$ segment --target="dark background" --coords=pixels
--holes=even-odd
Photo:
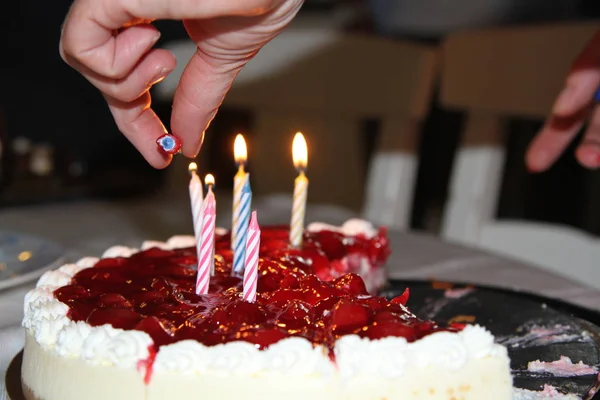
[[[0,17],[0,69],[2,80],[0,91],[0,136],[3,146],[0,168],[0,208],[42,202],[71,200],[80,198],[138,196],[159,190],[164,181],[165,172],[152,169],[117,130],[102,97],[87,81],[62,62],[57,51],[61,24],[70,4],[68,0],[23,0],[6,3]],[[600,181],[598,173],[584,170],[575,161],[571,150],[549,172],[537,175],[527,173],[522,158],[528,143],[543,121],[514,120],[511,124],[511,133],[507,141],[508,155],[503,191],[498,212],[500,216],[560,222],[581,228],[593,234],[600,234],[600,212],[597,205],[600,200]],[[417,229],[435,229],[447,195],[449,173],[464,118],[462,114],[444,111],[434,103],[424,128],[420,148],[420,163],[412,225]],[[374,21],[369,5],[360,1],[308,1],[302,12],[330,11],[341,6],[354,10],[354,18],[347,23],[347,30],[369,31],[385,35],[433,43],[440,40],[441,36],[416,34],[412,32],[383,32]],[[569,14],[559,10],[549,1],[544,8],[528,6],[528,1],[502,20],[502,25],[596,18],[600,16],[600,6],[596,0],[581,1]],[[251,132],[252,116],[233,110],[224,110],[217,117],[208,135],[215,138],[206,143],[212,147],[205,154],[226,155],[222,147],[228,136],[242,128]],[[49,146],[53,152],[54,166],[50,175],[38,176],[28,171],[26,158],[11,151],[15,138],[28,138],[33,145],[42,144]],[[184,38],[185,33],[180,23],[162,21],[155,24],[163,31],[162,42]],[[377,121],[365,121],[365,145],[371,144],[377,133]],[[231,168],[232,162],[220,156],[209,158],[210,169]],[[170,104],[154,104],[164,121],[168,122]]]

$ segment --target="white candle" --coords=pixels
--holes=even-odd
[[[292,148],[294,165],[299,172],[299,174],[294,183],[294,193],[289,237],[291,245],[299,248],[302,244],[304,228],[304,222],[306,209],[307,195],[309,181],[305,173],[307,165],[307,145],[302,133],[297,133],[294,138]]]

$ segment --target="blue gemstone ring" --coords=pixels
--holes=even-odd
[[[181,147],[181,141],[176,136],[169,134],[164,134],[156,140],[157,144],[162,151],[167,154],[174,154],[178,153]]]

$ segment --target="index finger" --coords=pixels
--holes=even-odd
[[[80,70],[86,76],[85,68],[98,76],[118,80],[129,75],[158,39],[158,32],[149,25],[119,31],[121,28],[158,19],[203,19],[227,15],[253,15],[272,5],[272,0],[85,0],[75,0],[66,18],[61,38],[60,51],[63,58]],[[148,93],[128,103],[123,103],[105,93],[111,111],[120,130],[146,158],[150,164],[158,168],[166,167],[171,158],[158,151],[155,140],[164,133],[164,126],[150,107],[150,97]]]
[[[575,60],[565,82],[565,86],[557,98],[553,106],[551,115],[544,126],[531,143],[526,156],[526,163],[531,171],[540,172],[549,168],[563,152],[575,137],[589,114],[594,97],[600,83],[600,31],[598,31],[588,43],[582,52]]]
[[[569,116],[577,113],[586,108],[588,108],[600,83],[600,30],[592,38],[575,61],[566,79],[565,86],[557,98],[552,111],[554,115],[561,116]]]

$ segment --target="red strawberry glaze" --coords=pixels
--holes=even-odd
[[[208,346],[239,340],[251,342],[263,349],[285,337],[299,336],[332,349],[336,339],[342,335],[355,334],[373,339],[389,336],[402,336],[411,341],[440,330],[455,329],[439,327],[432,322],[420,320],[405,308],[406,295],[395,301],[369,295],[361,278],[355,274],[346,274],[327,283],[313,274],[315,265],[322,267],[332,259],[342,257],[352,252],[367,253],[374,262],[385,260],[387,256],[387,241],[378,240],[376,245],[366,238],[344,238],[335,233],[306,234],[304,249],[289,249],[279,242],[284,242],[288,231],[266,228],[263,232],[256,303],[248,303],[241,299],[242,283],[240,278],[231,276],[231,257],[227,237],[219,237],[217,242],[216,273],[211,281],[208,295],[196,295],[194,289],[196,273],[195,249],[162,250],[154,248],[127,257],[101,259],[94,267],[82,270],[74,276],[70,284],[54,291],[56,298],[69,306],[69,317],[75,321],[85,321],[93,326],[109,323],[115,328],[140,330],[149,333],[157,347],[185,339],[194,339]]]
[[[364,235],[346,236],[340,233],[329,231],[311,232],[305,231],[302,249],[289,248],[289,229],[284,226],[262,226],[260,256],[265,257],[286,263],[293,263],[310,264],[310,270],[321,279],[329,281],[348,273],[359,273],[361,269],[361,259],[366,258],[371,266],[375,269],[383,268],[390,254],[386,228],[382,227],[373,238],[368,238]],[[216,253],[222,257],[224,262],[231,262],[233,257],[230,247],[230,234],[217,236],[216,243]]]

